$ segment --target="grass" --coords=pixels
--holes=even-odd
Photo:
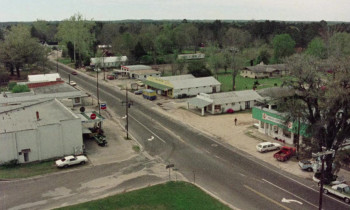
[[[88,202],[72,206],[61,208],[62,210],[97,209],[121,209],[125,210],[142,209],[154,209],[158,210],[177,209],[199,209],[203,210],[210,209],[229,209],[229,208],[204,192],[197,187],[189,183],[183,182],[168,182],[168,183],[157,185],[150,187],[125,193],[112,196],[102,199]]]
[[[63,64],[67,64],[65,65],[70,64],[72,63],[70,58],[62,58],[58,59],[59,62]]]
[[[140,152],[140,147],[137,145],[133,145],[132,148],[135,152]]]
[[[282,78],[269,78],[261,79],[245,78],[240,75],[237,75],[236,80],[236,90],[242,90],[253,89],[254,82],[257,80],[257,81],[261,84],[257,86],[257,89],[261,89],[265,88],[274,87],[276,83],[279,87],[282,83]],[[232,76],[229,72],[228,74],[218,74],[218,81],[222,83],[221,89],[223,92],[232,91]]]
[[[12,179],[25,178],[40,175],[59,171],[59,170],[55,165],[53,160],[49,160],[47,161],[40,162],[34,163],[22,164],[17,166],[11,167],[0,166],[0,179]]]

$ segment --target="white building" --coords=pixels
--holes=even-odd
[[[181,98],[189,96],[194,96],[200,93],[211,93],[220,92],[221,83],[213,77],[204,77],[196,78],[190,74],[186,74],[188,75],[183,75],[164,77],[157,78],[153,77],[148,77],[147,80],[143,81],[147,86],[149,88],[157,90],[157,93],[163,95],[168,96],[172,98]]]
[[[114,56],[110,57],[101,57],[91,58],[90,62],[90,66],[92,66],[102,68],[118,67],[125,64],[126,63],[128,59],[127,56]]]
[[[83,144],[81,119],[69,109],[56,99],[52,99],[46,101],[34,102],[26,106],[18,107],[14,107],[5,111],[0,111],[0,164],[6,162],[16,159],[21,163],[36,161],[73,154],[78,154],[82,153],[82,148]]]
[[[257,101],[261,100],[262,98],[259,94],[252,90],[245,90],[241,91],[236,91],[217,93],[209,94],[201,93],[194,98],[192,98],[187,101],[188,109],[190,108],[190,105],[195,107],[201,109],[201,113],[203,116],[206,111],[212,114],[217,114],[229,112],[231,113],[248,109],[255,105]]]
[[[193,54],[182,54],[178,55],[178,59],[189,60],[199,59],[203,59],[205,58],[205,54],[201,53],[197,53]]]

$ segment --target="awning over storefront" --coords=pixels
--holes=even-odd
[[[161,90],[166,91],[173,89],[172,87],[157,83],[152,81],[146,80],[143,81],[144,84],[154,88],[157,89]]]
[[[188,103],[199,108],[203,108],[213,103],[214,102],[202,99],[195,97],[196,98],[192,98],[186,101],[188,102]]]

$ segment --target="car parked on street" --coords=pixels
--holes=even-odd
[[[81,164],[85,164],[88,160],[86,156],[82,155],[76,156],[71,155],[62,158],[56,161],[55,162],[56,166],[60,168],[66,168],[73,165]]]
[[[281,147],[282,146],[278,143],[264,142],[257,144],[256,147],[257,151],[261,152],[262,153],[275,150],[279,150]]]
[[[331,194],[342,199],[347,203],[350,203],[350,187],[348,185],[341,183],[343,184],[331,185],[325,185],[323,191],[326,194]]]
[[[143,93],[143,90],[137,90],[133,92],[135,93],[133,94],[140,95]]]
[[[74,71],[70,74],[75,75],[79,74],[75,71]]]
[[[71,81],[68,83],[72,86],[76,86],[77,85],[75,81]]]

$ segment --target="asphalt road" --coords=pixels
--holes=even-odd
[[[146,152],[152,156],[161,158],[166,163],[172,163],[188,180],[193,182],[234,208],[243,209],[317,209],[319,195],[315,183],[290,175],[243,152],[229,145],[223,145],[210,137],[181,123],[160,114],[149,105],[144,105],[135,100],[129,111],[129,132],[143,147]],[[125,115],[125,106],[120,102],[125,100],[125,93],[114,88],[100,83],[99,99],[108,103],[108,108],[113,110],[120,118]],[[96,80],[83,74],[77,74],[73,79],[78,85],[91,92],[96,94]],[[337,199],[324,195],[323,209],[350,209],[349,205]],[[64,177],[57,176],[55,182],[48,186],[44,190],[64,183]],[[101,168],[96,176],[90,176],[90,180],[94,177],[98,179],[101,174],[108,173],[108,169]],[[64,77],[70,70],[60,68],[61,77]],[[68,178],[72,181],[79,180],[78,176]],[[40,191],[41,186],[37,186],[35,190]],[[97,170],[93,168],[83,170]],[[25,190],[17,193],[26,193]],[[148,141],[153,135],[153,140]],[[14,197],[12,202],[17,202]],[[10,186],[5,190],[10,190]]]

